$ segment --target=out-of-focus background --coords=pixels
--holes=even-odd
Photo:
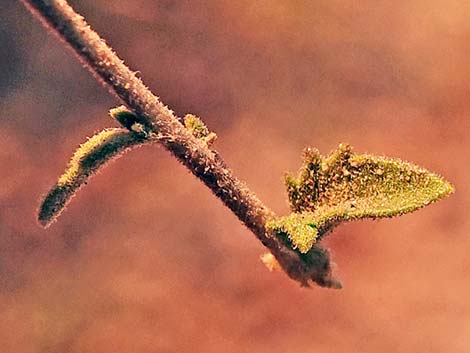
[[[337,352],[470,352],[470,224],[469,219],[470,79],[470,2],[462,0],[362,1],[346,0],[294,1],[284,0],[254,1],[84,0],[71,3],[162,99],[180,116],[190,112],[201,116],[220,137],[214,146],[234,170],[267,205],[280,214],[288,213],[282,173],[299,169],[301,150],[308,145],[317,147],[325,154],[344,141],[354,146],[356,151],[401,157],[441,174],[457,186],[454,196],[418,212],[398,219],[352,223],[339,228],[327,238],[344,290],[303,289],[282,273],[269,273],[258,259],[264,248],[221,202],[168,153],[155,145],[141,148],[114,162],[82,189],[58,222],[45,231],[36,224],[36,212],[41,198],[58,178],[76,147],[96,131],[116,124],[107,115],[107,110],[120,103],[101,86],[56,37],[49,34],[17,0],[1,0],[0,25],[0,350],[5,353],[152,352]]]

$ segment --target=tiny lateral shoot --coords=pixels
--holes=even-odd
[[[262,256],[262,260],[270,270],[282,269],[290,277],[306,287],[312,282],[324,287],[341,288],[341,284],[333,275],[329,252],[321,246],[321,238],[334,227],[345,221],[366,218],[392,217],[416,210],[442,198],[453,191],[453,187],[439,176],[411,164],[399,160],[369,155],[355,155],[346,144],[325,158],[314,149],[307,149],[298,177],[286,176],[286,183],[292,214],[279,218],[249,190],[246,185],[236,178],[217,152],[210,149],[217,136],[207,128],[201,119],[191,113],[180,119],[154,95],[87,23],[84,18],[76,13],[65,0],[20,0],[71,47],[85,66],[115,94],[126,105],[112,109],[109,114],[124,127],[106,129],[93,136],[77,149],[64,173],[46,196],[39,210],[39,223],[46,227],[57,218],[77,191],[95,174],[110,161],[135,147],[152,142],[158,142],[168,150],[212,191],[253,233],[271,253]]]

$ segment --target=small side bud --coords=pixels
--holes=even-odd
[[[111,117],[115,119],[123,126],[129,130],[141,134],[148,135],[151,129],[146,125],[146,121],[131,111],[125,106],[122,105],[115,108],[110,109],[109,113]]]
[[[207,127],[200,118],[192,114],[187,114],[184,118],[184,124],[187,129],[193,134],[193,136],[204,141],[207,146],[211,146],[218,136],[214,133],[209,131]]]
[[[138,123],[137,116],[133,113],[126,107],[122,105],[117,107],[110,109],[109,113],[111,117],[115,119],[122,125],[128,129],[131,130],[133,124]]]

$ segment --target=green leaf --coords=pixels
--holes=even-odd
[[[424,169],[400,160],[364,154],[362,155],[354,154],[348,145],[340,145],[338,149],[325,158],[321,156],[317,150],[307,149],[304,155],[304,161],[297,178],[290,175],[286,175],[286,183],[290,204],[294,213],[271,222],[267,225],[276,231],[285,233],[296,248],[305,254],[317,240],[335,226],[345,221],[366,218],[393,217],[419,209],[452,193],[453,189],[452,185],[439,176]]]
[[[48,227],[61,213],[79,188],[88,182],[89,178],[108,162],[118,157],[130,149],[151,141],[145,138],[141,135],[121,128],[104,129],[90,138],[76,150],[66,170],[46,196],[41,205],[39,211],[38,220],[44,227]]]

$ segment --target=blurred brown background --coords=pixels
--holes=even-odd
[[[55,36],[51,36],[16,0],[1,0],[0,15],[0,350],[5,353],[140,352],[470,352],[470,246],[468,210],[470,191],[468,184],[470,141],[470,2],[462,0],[363,1],[345,0],[313,1],[301,0],[242,1],[94,0],[72,1],[75,7],[162,99],[181,116],[189,112],[200,115],[219,136],[215,146],[240,178],[280,215],[288,212],[282,177],[285,170],[298,170],[303,146],[316,146],[325,154],[342,142],[352,143],[356,151],[402,157],[441,174],[456,185],[456,195],[418,212],[393,220],[357,222],[342,226],[327,238],[344,290],[302,289],[282,273],[269,273],[258,259],[264,248],[219,200],[163,149],[151,145],[132,152],[108,167],[81,190],[68,209],[49,230],[40,229],[35,220],[40,199],[60,175],[76,146],[101,128],[117,125],[107,117],[107,110],[120,103],[97,83]]]

